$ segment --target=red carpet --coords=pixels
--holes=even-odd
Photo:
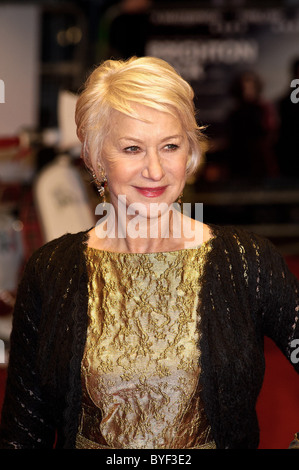
[[[260,449],[286,449],[293,438],[295,432],[299,432],[299,376],[294,370],[291,364],[285,358],[274,344],[273,342],[266,338],[265,343],[266,371],[263,387],[257,405],[257,410],[260,426]],[[0,409],[2,405],[6,375],[5,369],[0,368]],[[299,279],[299,257],[287,259],[290,268]]]
[[[267,338],[265,338],[265,347],[266,369],[264,384],[258,401],[257,408],[261,431],[260,444],[260,449],[286,449],[293,438],[295,432],[299,432],[299,375],[294,371],[293,367],[286,359],[272,341]],[[299,278],[299,256],[286,258],[290,270]]]
[[[294,370],[292,366],[281,353],[272,341],[266,338],[265,345],[266,369],[264,384],[257,405],[257,410],[260,426],[260,449],[286,449],[293,439],[295,432],[299,432],[299,376]]]

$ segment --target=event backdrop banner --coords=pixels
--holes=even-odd
[[[194,88],[197,97],[196,104],[200,111],[200,118],[203,124],[209,124],[215,127],[220,126],[229,112],[232,102],[230,91],[232,83],[241,72],[254,71],[264,84],[263,93],[265,99],[274,102],[287,93],[291,93],[291,66],[294,60],[299,58],[299,8],[244,8],[224,9],[212,7],[198,8],[184,3],[184,7],[168,6],[153,9],[150,13],[148,34],[145,46],[145,54],[162,58],[170,62]]]

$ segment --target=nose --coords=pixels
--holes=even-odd
[[[159,155],[157,151],[155,150],[152,150],[148,151],[145,157],[145,162],[144,167],[142,171],[142,175],[146,178],[151,179],[155,181],[158,181],[162,179],[165,174],[163,167],[161,163]]]

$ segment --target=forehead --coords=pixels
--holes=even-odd
[[[182,123],[176,111],[170,112],[165,112],[146,106],[134,104],[132,107],[135,116],[131,116],[116,110],[111,110],[110,123],[110,129],[112,134],[120,134],[126,132],[153,132],[162,134],[170,132],[174,133],[184,134]]]

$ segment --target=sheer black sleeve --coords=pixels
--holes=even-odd
[[[13,327],[10,342],[9,362],[6,388],[2,412],[0,432],[0,447],[21,449],[26,448],[52,448],[55,434],[55,428],[50,415],[50,409],[43,394],[36,365],[39,322],[42,309],[42,296],[39,279],[38,266],[38,254],[34,254],[28,263],[18,289],[17,297],[13,317]]]
[[[264,274],[261,270],[261,276],[260,281],[256,288],[261,288],[261,294],[264,299],[264,307],[262,312],[263,318],[263,330],[266,336],[270,337],[276,344],[293,366],[299,373],[299,280],[289,269],[282,255],[269,243],[266,251],[264,255],[269,266]]]

